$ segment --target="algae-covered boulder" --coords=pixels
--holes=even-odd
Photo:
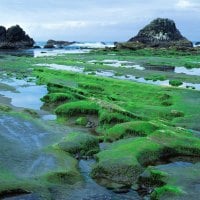
[[[97,155],[98,164],[92,169],[92,177],[96,179],[100,183],[104,185],[105,181],[107,187],[114,182],[128,187],[132,185],[137,179],[144,169],[140,163],[137,158],[142,154],[145,154],[146,159],[156,160],[159,155],[159,151],[161,150],[161,145],[153,141],[143,138],[132,139],[127,139],[121,140],[112,144],[108,149],[100,152]]]
[[[2,104],[0,104],[0,112],[8,112],[12,110],[12,108],[6,105]]]
[[[200,166],[199,162],[197,163],[178,161],[172,161],[168,164],[162,164],[155,166],[148,167],[145,172],[140,175],[138,183],[139,187],[138,190],[142,189],[146,191],[150,196],[152,200],[181,200],[194,199],[198,199],[200,194],[199,185],[199,180],[200,176],[199,172]]]
[[[64,104],[60,106],[56,109],[56,114],[60,116],[76,116],[82,114],[98,114],[99,108],[98,104],[92,101],[77,101],[75,102],[71,102]]]
[[[133,138],[120,140],[120,141],[112,143],[109,148],[101,152],[96,155],[98,162],[93,169],[92,174],[93,178],[102,183],[102,179],[107,181],[111,183],[118,183],[123,184],[127,186],[133,184],[138,178],[140,174],[148,165],[167,157],[182,156],[198,157],[200,154],[200,139],[194,136],[190,133],[184,130],[177,129],[171,128],[167,128],[169,129],[158,130],[146,137]]]
[[[88,123],[88,121],[87,117],[79,117],[78,119],[77,117],[75,124],[76,122],[76,125],[86,126]]]
[[[65,152],[59,149],[53,148],[48,150],[50,154],[52,154],[56,160],[56,166],[50,170],[49,170],[44,174],[40,177],[43,179],[51,183],[66,184],[74,184],[80,181],[82,178],[78,168],[78,161],[67,152]]]
[[[128,137],[146,136],[149,135],[159,128],[160,127],[156,124],[152,122],[138,121],[131,121],[133,122],[129,122],[118,124],[107,130],[106,134],[105,135],[105,139],[109,141],[113,141],[121,139]]]
[[[99,152],[99,143],[98,139],[94,136],[84,133],[72,133],[68,135],[61,141],[61,142],[57,144],[57,147],[62,150],[70,153],[77,156],[78,158],[84,156],[91,156]]]
[[[52,148],[47,148],[44,153],[43,153],[38,157],[37,163],[33,168],[29,167],[25,173],[27,174],[23,178],[11,169],[2,166],[0,170],[0,199],[6,199],[9,197],[19,199],[52,199],[52,195],[53,191],[48,188],[64,186],[62,187],[68,187],[81,181],[82,181],[82,176],[78,168],[78,161],[69,154],[63,151]],[[25,194],[30,194],[26,198]],[[26,172],[31,170],[29,173]]]
[[[72,94],[64,93],[50,93],[46,95],[41,99],[41,100],[46,103],[49,104],[57,104],[65,102],[69,100],[75,99],[74,98]]]

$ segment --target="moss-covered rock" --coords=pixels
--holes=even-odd
[[[170,80],[169,83],[171,85],[177,87],[182,85],[184,83],[178,80]]]
[[[131,121],[132,119],[125,114],[123,114],[116,112],[110,112],[107,110],[101,110],[100,114],[99,115],[99,121],[101,125],[108,124],[113,124],[125,122]]]
[[[153,193],[151,195],[151,200],[157,200],[166,199],[170,200],[171,199],[175,196],[182,196],[180,195],[184,194],[184,192],[181,188],[171,185],[166,185],[155,189]]]
[[[98,114],[99,108],[98,104],[94,103],[96,102],[88,101],[75,101],[77,102],[72,102],[64,104],[58,107],[55,112],[56,112],[57,115],[64,116],[74,116],[82,114]]]
[[[97,158],[98,162],[92,171],[92,175],[95,179],[99,180],[104,179],[114,182],[122,184],[129,185],[137,180],[140,174],[146,166],[166,157],[172,157],[180,155],[183,156],[192,156],[196,157],[200,155],[200,142],[199,138],[195,137],[187,131],[177,129],[173,130],[173,128],[164,130],[158,130],[146,137],[133,139],[127,139],[121,140],[112,144],[108,149],[101,152],[97,154]]]
[[[34,110],[30,109],[23,109],[23,112],[27,113],[29,115],[34,118],[39,118],[39,114]]]
[[[77,156],[78,158],[84,156],[91,156],[99,152],[99,144],[98,139],[94,136],[84,133],[72,133],[68,135],[61,142],[56,145],[56,147],[66,152],[68,152],[72,154]]]
[[[12,108],[6,105],[2,104],[0,104],[0,112],[8,112],[12,110]]]
[[[132,121],[134,122],[130,122],[118,124],[107,130],[106,134],[105,135],[105,139],[112,142],[113,141],[121,139],[128,137],[146,136],[152,133],[160,127],[156,124],[152,122],[138,121]]]
[[[88,121],[87,117],[80,117],[78,118],[77,118],[75,122],[77,124],[75,125],[86,126],[88,122]]]
[[[51,93],[49,94],[48,94],[41,99],[42,101],[49,104],[49,103],[52,104],[52,103],[55,104],[63,103],[63,102],[74,99],[74,98],[71,94],[63,93]]]

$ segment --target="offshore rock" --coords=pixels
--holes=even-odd
[[[34,40],[28,36],[22,28],[18,25],[10,27],[6,31],[6,28],[2,26],[0,26],[0,49],[23,49],[33,47],[34,43]]]
[[[49,40],[48,40],[44,47],[45,48],[63,48],[70,45],[75,43],[76,42],[63,41]]]
[[[127,48],[132,49],[137,48],[135,49],[146,47],[157,47],[166,48],[170,47],[183,48],[189,48],[193,47],[193,46],[192,42],[191,42],[181,34],[179,30],[178,30],[174,21],[169,19],[158,18],[154,20],[149,24],[139,31],[139,32],[136,36],[132,38],[126,43],[121,44],[117,44],[118,49],[119,48]]]
[[[130,39],[129,42],[138,42],[151,46],[155,47],[158,46],[164,47],[169,46],[177,46],[175,45],[187,47],[192,47],[192,42],[191,42],[184,37],[182,35],[178,29],[177,30],[175,22],[173,20],[167,19],[158,18],[158,19],[153,20],[150,24],[146,26],[141,30],[139,31],[138,35]]]

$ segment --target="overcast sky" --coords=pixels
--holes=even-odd
[[[191,40],[200,40],[200,0],[0,0],[0,24],[8,27],[17,24],[21,25],[35,40],[40,41],[50,39],[60,39],[72,41],[125,41],[133,36],[145,25],[155,18],[162,17],[173,19],[184,36]]]

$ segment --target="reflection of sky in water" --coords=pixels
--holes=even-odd
[[[176,67],[175,69],[175,73],[181,73],[189,75],[195,75],[200,76],[200,68],[186,69],[188,68],[182,67]]]
[[[45,86],[30,86],[26,87],[19,87],[17,88],[17,92],[5,91],[0,91],[0,94],[8,98],[11,98],[11,103],[13,106],[27,108],[32,109],[39,110],[43,103],[41,102],[40,98],[42,98],[46,93],[47,95],[47,90]]]
[[[89,51],[90,50],[82,49],[73,49],[69,50],[65,49],[35,49],[34,52],[34,57],[38,57],[51,56],[56,56],[60,54],[73,54],[88,53]]]
[[[83,67],[69,66],[65,65],[53,64],[37,64],[34,66],[41,66],[48,67],[52,69],[59,70],[63,70],[75,72],[83,72],[84,68]]]
[[[143,83],[155,85],[166,86],[172,86],[169,84],[169,80],[159,80],[155,81],[151,80],[145,80],[145,78],[141,77],[140,78],[136,78],[136,76],[131,75],[115,76],[115,72],[111,70],[102,70],[100,71],[95,71],[95,73],[97,76],[110,77],[117,78],[115,79],[128,80]],[[83,67],[73,66],[62,65],[54,64],[35,64],[38,66],[44,66],[48,67],[52,69],[59,70],[73,71],[74,72],[83,73],[84,69]],[[184,88],[195,88],[196,90],[200,90],[200,84],[190,83],[183,82],[183,84],[179,87]],[[140,67],[141,66],[134,65],[135,67],[139,67],[138,70]],[[91,72],[85,72],[85,74],[89,74]],[[94,60],[88,62],[90,62],[90,63],[94,62]],[[108,61],[112,61],[110,60],[105,60]],[[130,67],[129,64],[128,67]]]

